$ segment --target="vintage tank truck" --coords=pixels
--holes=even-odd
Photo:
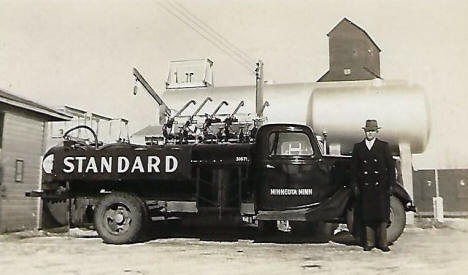
[[[125,142],[102,145],[92,129],[86,126],[79,126],[66,132],[63,143],[47,151],[43,159],[42,190],[28,192],[28,196],[40,197],[46,200],[59,200],[75,198],[89,198],[93,200],[94,226],[100,236],[106,243],[119,244],[136,242],[144,236],[151,221],[163,219],[197,217],[237,220],[241,223],[247,221],[257,225],[260,230],[267,231],[276,227],[278,221],[286,221],[298,226],[312,227],[325,223],[346,223],[353,228],[353,211],[354,204],[349,181],[350,156],[331,156],[324,153],[324,145],[309,126],[289,123],[261,124],[262,118],[257,118],[252,123],[240,121],[236,116],[236,111],[245,104],[241,100],[235,111],[222,118],[216,112],[227,103],[221,102],[210,115],[206,115],[203,123],[198,123],[198,131],[190,127],[195,125],[194,116],[211,98],[206,97],[202,105],[189,117],[180,117],[181,112],[197,102],[191,100],[175,115],[167,120],[164,127],[165,144],[138,145]],[[388,238],[391,243],[401,235],[405,226],[405,211],[415,211],[412,199],[399,182],[391,198],[391,213]],[[93,133],[94,140],[87,142],[71,139],[68,133],[79,128],[85,128]],[[135,76],[161,105],[165,104],[135,69]],[[176,118],[184,120],[178,132],[173,129]],[[262,113],[267,103],[258,104],[257,114]],[[162,112],[170,113],[165,108],[161,108]]]
[[[182,218],[189,215],[212,216],[220,220],[226,218],[238,218],[240,222],[246,217],[259,222],[260,227],[275,227],[277,221],[303,222],[312,225],[318,222],[343,223],[352,222],[349,212],[354,207],[349,184],[349,157],[323,156],[319,144],[311,128],[303,125],[287,124],[270,124],[259,127],[253,143],[205,143],[191,144],[137,145],[126,143],[118,143],[99,146],[97,140],[92,145],[66,139],[63,144],[50,149],[44,156],[42,184],[42,191],[30,192],[29,196],[38,196],[50,200],[84,197],[93,199],[97,202],[94,208],[94,227],[105,242],[117,244],[139,241],[152,220],[177,217]],[[389,229],[389,241],[395,241],[402,232],[405,225],[405,211],[414,210],[411,199],[401,185],[398,185],[391,199],[391,223]]]

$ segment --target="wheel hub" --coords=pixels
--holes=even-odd
[[[132,219],[131,217],[131,213],[128,208],[122,205],[112,205],[106,210],[105,214],[106,226],[110,233],[118,235],[119,234],[125,233],[130,227]]]
[[[117,213],[114,217],[114,221],[119,224],[122,224],[125,219],[124,215],[121,213]]]

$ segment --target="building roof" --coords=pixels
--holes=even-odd
[[[45,116],[52,121],[69,120],[73,117],[55,110],[46,106],[40,104],[31,100],[15,95],[0,88],[0,103],[8,104],[14,107],[23,109],[31,111]]]
[[[79,116],[83,116],[87,114],[87,111],[80,109],[79,108],[67,105],[63,105],[65,106],[58,107],[57,110],[68,115],[75,116],[73,115]]]
[[[161,135],[162,133],[162,126],[160,125],[149,125],[136,132],[132,135],[132,137],[139,136],[148,136]]]
[[[366,35],[369,39],[375,46],[379,51],[380,53],[381,51],[381,50],[378,46],[366,31],[348,19],[347,18],[343,18],[327,35],[328,36],[338,28],[341,24],[345,23],[353,25],[356,28]]]
[[[331,72],[329,71],[328,71],[318,79],[317,82],[323,82],[323,81],[327,76],[328,78],[328,74]]]
[[[96,119],[108,121],[112,120],[112,118],[110,117],[95,113],[91,113],[92,117],[92,118],[96,118]]]

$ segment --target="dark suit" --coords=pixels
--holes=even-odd
[[[378,244],[386,246],[386,228],[374,228],[389,221],[390,207],[390,196],[395,184],[395,166],[387,143],[376,138],[371,151],[367,148],[365,140],[354,145],[351,164],[351,175],[352,185],[357,196],[357,207],[356,211],[364,226],[372,226],[378,235],[385,234],[385,236],[378,236],[378,238],[385,237],[384,243]],[[380,231],[385,229],[385,233]],[[368,240],[372,244],[372,240]]]

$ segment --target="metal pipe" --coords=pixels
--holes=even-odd
[[[244,107],[244,101],[241,101],[234,111],[231,115],[232,116],[234,116],[243,105]]]
[[[256,64],[256,113],[258,117],[262,117],[263,115],[263,110],[262,106],[263,102],[263,63],[260,59]]]
[[[267,101],[265,101],[261,109],[261,112],[260,112],[263,116],[263,112],[266,107],[270,106],[269,102]]]
[[[213,101],[211,97],[207,97],[202,103],[196,111],[192,114],[191,119],[196,116],[207,102],[210,101],[210,102]]]
[[[223,105],[227,105],[225,106],[229,105],[226,101],[222,101],[217,107],[214,111],[211,116],[215,116],[219,110],[222,106]]]
[[[178,117],[190,104],[194,104],[195,106],[196,102],[195,100],[191,100],[185,104],[174,116],[174,117]]]
[[[90,127],[86,125],[78,125],[68,130],[63,134],[63,138],[66,139],[69,133],[78,129],[82,129],[83,128],[91,132],[91,133],[93,136],[96,150],[98,147],[98,138],[94,130]]]

